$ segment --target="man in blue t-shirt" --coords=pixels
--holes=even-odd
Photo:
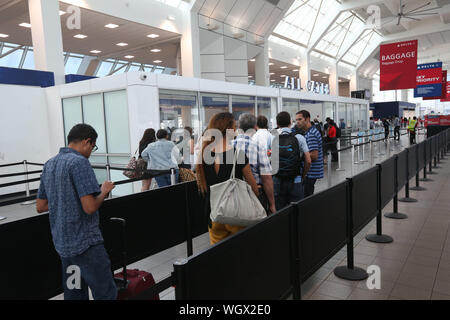
[[[323,155],[322,138],[318,130],[312,125],[310,120],[311,118],[309,111],[303,110],[296,113],[296,121],[297,125],[305,131],[305,136],[309,150],[311,158],[312,163],[310,168],[304,181],[304,196],[305,198],[313,194],[314,194],[314,189],[317,179],[322,179],[324,175],[323,159]]]
[[[60,148],[60,153],[45,163],[41,179],[37,199],[36,208],[38,213],[49,212],[50,227],[55,248],[61,259],[62,264],[64,296],[64,300],[89,300],[88,286],[95,300],[114,300],[117,296],[117,289],[111,271],[110,261],[103,244],[103,239],[99,226],[99,215],[98,210],[105,199],[115,186],[112,182],[106,181],[100,188],[88,158],[97,149],[96,145],[97,133],[91,126],[84,124],[78,124],[71,129],[68,136],[68,148]]]

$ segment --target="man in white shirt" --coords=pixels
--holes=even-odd
[[[272,148],[272,141],[273,137],[271,133],[269,132],[268,127],[268,119],[264,116],[262,115],[257,117],[257,131],[252,138],[253,140],[263,147],[270,153],[270,152]]]

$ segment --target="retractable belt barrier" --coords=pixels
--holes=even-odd
[[[381,211],[390,201],[426,164],[419,161],[420,157],[428,159],[426,154],[428,143],[435,146],[430,156],[435,157],[449,144],[448,133],[445,131],[446,143],[435,144],[442,140],[444,133],[430,139],[422,146],[414,146],[397,154],[374,167],[329,189],[290,205],[277,213],[194,256],[187,245],[187,258],[176,262],[172,274],[138,297],[143,298],[151,296],[175,284],[175,299],[271,299],[300,298],[300,284],[305,281],[343,247],[347,245],[347,266],[335,268],[335,274],[346,279],[360,280],[368,277],[366,271],[354,265],[353,237],[377,217],[377,236],[383,236],[381,229]],[[198,193],[196,183],[191,182],[118,198],[107,200],[100,210],[100,224],[114,269],[120,267],[117,236],[107,223],[110,217],[124,218],[127,222],[128,264],[135,262],[178,244],[192,242],[192,238],[207,231],[207,218],[202,214],[204,201]],[[58,257],[53,248],[47,214],[14,222],[0,224],[0,251],[5,262],[0,267],[0,274],[29,274],[29,263],[33,260],[33,286],[29,285],[29,277],[6,277],[0,287],[0,299],[47,299],[61,292],[61,268]],[[327,210],[332,205],[333,211]]]

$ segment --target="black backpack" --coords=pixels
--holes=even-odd
[[[283,179],[293,179],[300,175],[301,165],[303,155],[300,149],[299,143],[295,135],[291,133],[292,134],[283,134],[279,135],[279,168],[278,172],[276,176]]]

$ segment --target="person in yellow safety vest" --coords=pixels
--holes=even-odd
[[[418,124],[417,119],[416,117],[412,117],[414,118],[409,121],[408,129],[410,136],[410,143],[411,145],[415,143],[416,143],[416,129]]]

